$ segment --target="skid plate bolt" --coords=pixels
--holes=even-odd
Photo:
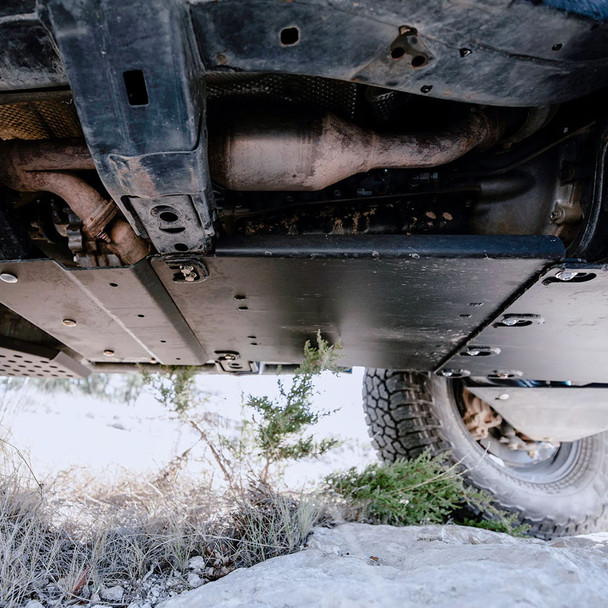
[[[468,346],[460,353],[462,356],[477,357],[483,357],[492,356],[496,355],[500,353],[500,349],[496,347],[484,346]]]
[[[501,393],[503,394],[498,395],[496,399],[499,400],[507,400],[510,398],[509,394],[505,393]]]
[[[63,325],[67,327],[73,327],[77,325],[77,323],[75,320],[66,318],[67,319],[63,319]]]
[[[232,354],[228,353],[224,355],[224,359],[228,361],[234,361],[236,358],[236,356]]]
[[[9,273],[1,273],[0,276],[0,280],[1,280],[6,283],[13,284],[18,282],[18,279],[16,275]]]
[[[193,282],[199,279],[199,276],[195,269],[193,265],[181,265],[180,270],[186,282]]]
[[[497,378],[503,380],[519,377],[523,374],[519,371],[513,370],[497,370],[493,375]]]
[[[569,281],[578,276],[579,272],[571,270],[561,270],[555,275],[559,280],[564,281]]]
[[[504,319],[502,323],[505,325],[510,326],[514,326],[518,324],[519,323],[519,319],[515,317],[508,317]]]
[[[463,369],[453,369],[449,368],[438,371],[438,375],[448,378],[459,378],[466,377],[470,375],[470,371]]]
[[[103,351],[104,356],[108,357],[112,357],[115,355],[115,351],[110,349],[107,349]]]

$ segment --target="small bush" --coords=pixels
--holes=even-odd
[[[528,528],[517,524],[516,516],[496,508],[492,503],[492,495],[466,486],[455,465],[449,466],[447,453],[433,458],[428,451],[414,459],[368,465],[362,472],[354,468],[326,477],[325,488],[329,495],[337,498],[346,519],[353,521],[366,521],[370,523],[398,525],[442,524],[451,521],[468,525],[475,525],[520,536]]]
[[[338,372],[336,362],[339,352],[339,346],[331,345],[317,332],[316,347],[307,341],[304,347],[304,360],[294,374],[291,385],[287,388],[278,379],[279,398],[274,400],[266,396],[259,397],[250,395],[245,403],[245,409],[251,410],[254,415],[253,433],[248,434],[251,442],[250,449],[254,456],[264,462],[258,474],[262,484],[268,484],[271,466],[306,458],[318,458],[339,444],[337,439],[330,437],[317,442],[310,430],[320,419],[334,412],[329,410],[316,411],[312,410],[312,398],[314,390],[314,377],[324,371]]]

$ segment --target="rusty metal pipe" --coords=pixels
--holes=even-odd
[[[82,221],[85,232],[93,238],[102,238],[107,241],[111,249],[127,264],[136,263],[150,252],[148,243],[136,235],[128,223],[117,218],[118,208],[112,200],[105,199],[100,193],[71,171],[78,170],[94,169],[94,164],[85,143],[77,140],[66,140],[58,142],[49,141],[37,142],[10,142],[0,147],[0,181],[14,190],[25,192],[51,192],[64,200]]]
[[[492,144],[505,128],[492,114],[472,110],[466,117],[448,129],[437,133],[381,134],[361,128],[330,114],[303,122],[277,116],[251,116],[237,121],[211,135],[209,143],[210,171],[215,181],[231,190],[269,191],[274,190],[311,191],[320,190],[350,176],[376,168],[431,168],[456,160],[474,148]]]
[[[26,141],[11,141],[2,145],[2,150],[6,150],[11,159],[11,163],[22,171],[60,171],[95,170],[95,165],[84,139],[71,139]]]

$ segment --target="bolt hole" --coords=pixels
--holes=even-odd
[[[238,307],[238,309],[239,310],[243,311],[248,310],[248,307],[246,306],[242,306]]]
[[[399,46],[394,48],[391,51],[391,55],[392,59],[396,60],[399,59],[403,57],[405,53],[405,49]]]
[[[296,44],[299,42],[300,36],[299,29],[296,27],[288,27],[281,30],[280,35],[280,41],[282,46],[291,46]]]
[[[418,55],[413,58],[411,62],[411,66],[415,68],[420,67],[426,64],[427,62],[426,58],[422,55]]]
[[[109,286],[114,287],[118,287],[118,285],[119,284],[115,283],[111,282],[113,283],[109,283]]]
[[[176,243],[175,242],[174,247],[175,250],[183,252],[188,251],[188,246],[184,243]]]
[[[130,106],[143,106],[148,104],[149,100],[143,70],[131,70],[123,73],[123,77],[127,93],[127,96]]]
[[[423,94],[427,94],[428,93],[432,90],[433,86],[431,85],[423,85],[420,90]]]
[[[144,314],[138,314],[137,317],[142,318],[146,317],[145,316]]]
[[[251,340],[255,340],[258,338],[254,335],[246,336],[249,337],[247,338]]]
[[[163,344],[167,342],[166,340],[160,340],[160,343],[164,343]]]
[[[234,300],[239,301],[245,300],[247,296],[239,294],[234,296]]]
[[[180,357],[176,357],[176,361],[181,361],[181,358]]]
[[[465,57],[471,54],[472,53],[471,49],[464,47],[459,49],[459,53],[461,57]]]
[[[563,48],[563,44],[561,43],[557,43],[552,46],[552,50],[554,51],[558,51],[562,49]]]
[[[173,228],[160,228],[163,232],[171,234],[177,234],[185,231],[185,227],[175,227]]]
[[[162,211],[159,216],[161,220],[170,223],[177,221],[178,217],[177,214],[174,213],[170,211]]]

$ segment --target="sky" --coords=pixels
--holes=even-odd
[[[37,477],[48,478],[68,469],[82,469],[98,478],[105,478],[111,482],[126,472],[137,475],[152,474],[195,443],[198,437],[194,430],[169,412],[148,393],[143,392],[133,405],[129,405],[78,394],[58,393],[51,395],[23,390],[0,397],[0,424],[5,435],[28,459]],[[336,375],[325,373],[315,379],[314,408],[338,411],[322,419],[314,431],[317,437],[337,436],[345,440],[344,445],[318,463],[304,462],[290,468],[286,478],[295,482],[313,479],[332,470],[366,463],[375,459],[369,443],[361,405],[362,368],[355,368],[352,373]],[[227,426],[235,428],[242,415],[242,403],[247,394],[277,396],[277,376],[257,376],[198,375],[197,387],[208,396],[200,412],[213,412],[228,419]],[[281,376],[288,383],[290,376]]]

